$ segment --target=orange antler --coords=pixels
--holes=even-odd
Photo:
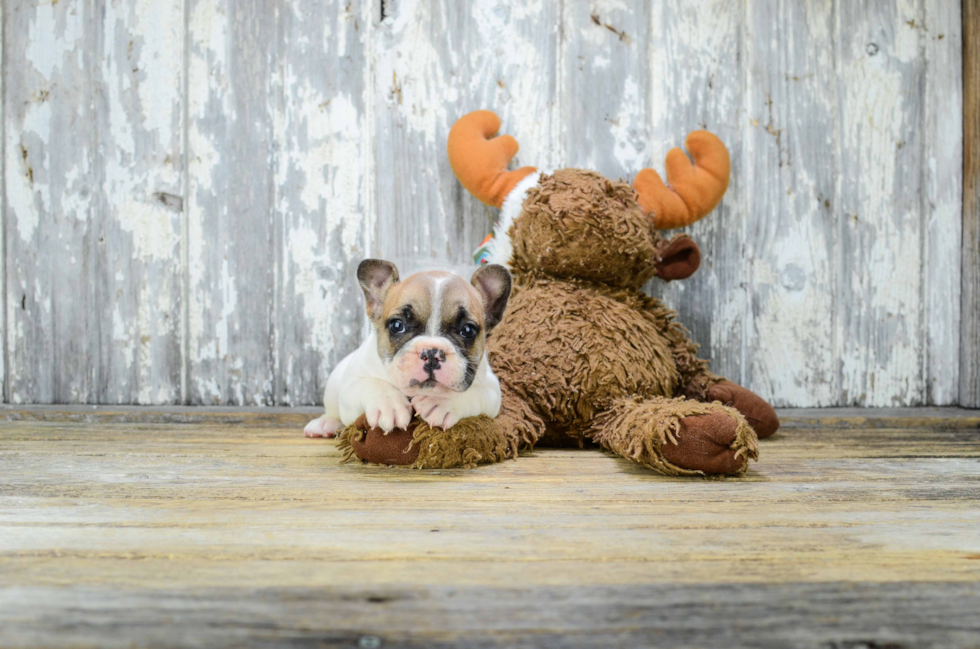
[[[653,217],[655,229],[661,230],[686,226],[700,220],[716,207],[727,189],[730,175],[730,160],[728,150],[718,137],[705,130],[699,130],[688,134],[685,145],[693,160],[693,164],[679,147],[668,152],[665,165],[667,181],[666,186],[657,172],[651,169],[642,169],[635,178],[633,184],[640,206]]]
[[[451,166],[457,178],[468,191],[485,204],[501,207],[508,194],[523,178],[537,170],[533,167],[525,167],[515,171],[506,171],[507,165],[520,148],[513,136],[505,135],[494,138],[500,128],[500,119],[492,111],[482,110],[470,113],[459,119],[451,128],[448,139],[448,154]]]

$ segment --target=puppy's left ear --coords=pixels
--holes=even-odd
[[[481,295],[484,307],[486,329],[488,331],[498,324],[503,316],[511,290],[511,277],[509,271],[503,266],[489,263],[478,268],[471,278],[471,283]]]
[[[366,299],[366,308],[369,318],[373,321],[380,319],[383,313],[383,306],[386,293],[399,279],[398,271],[395,265],[388,261],[376,259],[365,259],[359,265],[357,271],[357,277]]]

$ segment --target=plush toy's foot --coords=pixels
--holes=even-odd
[[[370,428],[365,415],[361,415],[354,423],[353,428],[356,433],[347,438],[350,444],[350,448],[354,455],[363,461],[377,464],[394,465],[411,465],[417,460],[419,453],[419,446],[412,443],[416,421],[413,420],[406,429],[394,429],[386,434],[380,427]]]
[[[666,475],[738,475],[746,470],[750,459],[757,459],[757,437],[743,416],[735,409],[716,403],[705,403],[683,398],[671,399],[659,397],[647,400],[621,399],[613,407],[597,416],[592,429],[592,437],[609,450]]]
[[[723,380],[708,388],[707,395],[707,401],[717,401],[737,409],[745,418],[752,427],[759,439],[769,437],[779,429],[780,423],[773,407],[763,399],[749,390],[728,380]]]
[[[669,440],[661,446],[661,451],[665,459],[674,465],[685,469],[702,471],[707,474],[737,474],[744,471],[748,462],[747,454],[731,447],[737,441],[739,421],[724,412],[712,412],[704,415],[695,415],[684,417],[679,420],[679,428],[674,434],[674,441]]]
[[[415,468],[471,468],[477,465],[497,462],[517,452],[510,452],[516,446],[508,443],[493,419],[483,416],[465,419],[446,430],[431,427],[419,418],[414,418],[407,429],[395,429],[386,434],[379,428],[369,428],[366,419],[363,415],[352,425],[342,431],[340,448],[346,452],[345,460],[357,458],[363,461],[377,464],[411,466]]]
[[[336,437],[337,433],[343,428],[343,424],[339,420],[331,418],[326,415],[324,415],[316,419],[310,421],[304,428],[304,436],[311,438],[331,438]]]

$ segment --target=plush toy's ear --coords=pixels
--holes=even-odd
[[[491,111],[483,110],[470,113],[461,118],[453,125],[448,136],[447,151],[451,167],[462,185],[472,194],[485,204],[500,207],[511,190],[525,177],[536,171],[535,167],[526,167],[509,172],[505,169],[520,147],[515,139],[508,135],[495,137],[500,127],[500,118]]]
[[[658,173],[651,169],[642,169],[635,178],[633,184],[639,204],[653,219],[655,229],[662,230],[690,225],[708,214],[717,206],[728,187],[731,166],[728,150],[718,137],[703,129],[689,134],[684,143],[693,160],[689,160],[681,149],[675,148],[668,152],[665,165],[667,181],[666,185]]]
[[[503,266],[495,264],[481,265],[472,276],[471,283],[481,295],[483,301],[485,317],[485,326],[488,331],[498,324],[503,316],[511,290],[511,276],[507,269]]]
[[[701,257],[699,247],[689,236],[681,234],[668,241],[663,241],[658,249],[658,260],[656,264],[656,275],[664,281],[668,281],[688,278],[699,268]]]
[[[387,261],[375,259],[367,259],[358,264],[357,277],[366,299],[366,309],[369,317],[372,321],[376,321],[382,317],[384,300],[388,291],[399,279],[398,271],[395,265]]]

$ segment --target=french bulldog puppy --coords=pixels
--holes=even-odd
[[[324,396],[325,414],[307,424],[304,431],[307,437],[331,437],[364,414],[370,427],[379,427],[386,432],[408,426],[415,411],[430,426],[448,429],[461,419],[483,414],[496,418],[501,404],[501,388],[489,365],[484,349],[487,333],[501,320],[511,291],[511,276],[502,265],[483,265],[473,274],[470,284],[455,274],[439,271],[417,273],[400,282],[396,265],[383,260],[369,259],[361,262],[356,274],[366,299],[366,309],[374,330],[361,346],[340,362],[328,378]]]

